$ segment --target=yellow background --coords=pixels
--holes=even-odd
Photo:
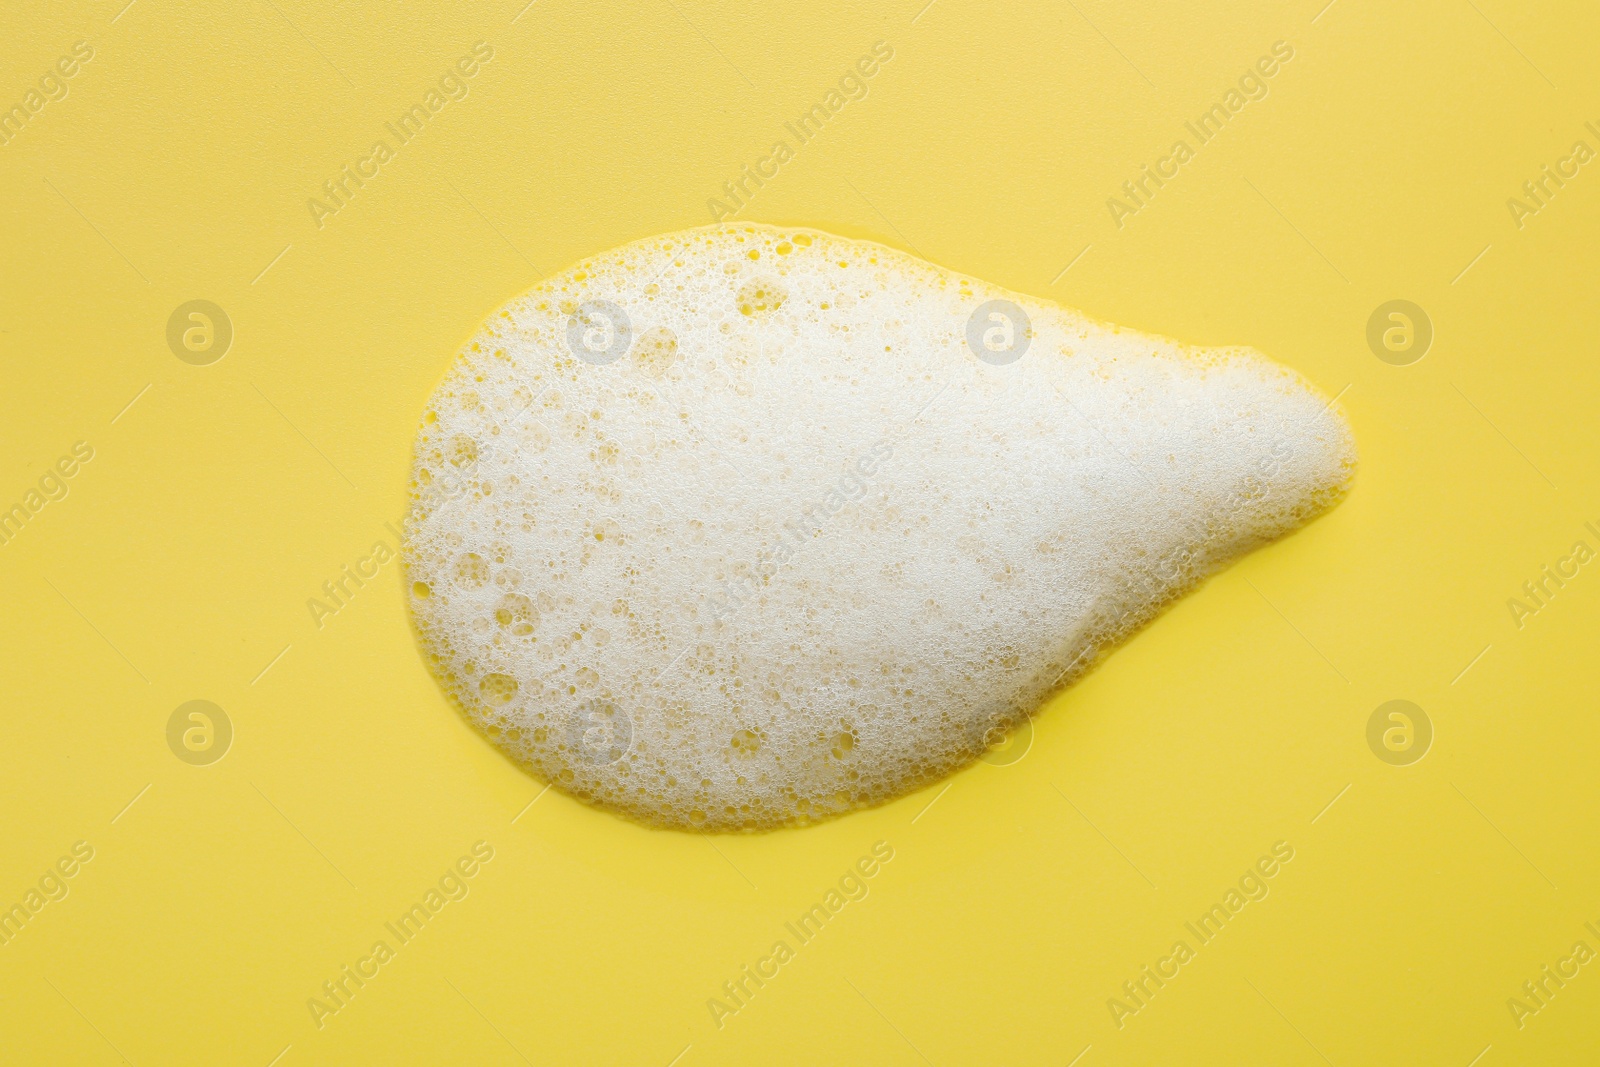
[[[1592,163],[1519,230],[1505,202],[1600,122],[1599,15],[1574,0],[1160,2],[720,4],[713,0],[376,3],[100,1],[8,4],[0,15],[0,103],[10,106],[78,39],[96,54],[0,153],[0,504],[10,506],[79,439],[96,455],[0,554],[0,694],[4,704],[0,905],[13,904],[78,839],[97,854],[0,954],[0,1058],[9,1063],[355,1064],[359,1063],[834,1064],[1579,1064],[1600,1058],[1600,964],[1591,963],[1520,1030],[1505,1002],[1600,922],[1597,672],[1600,566],[1587,567],[1519,630],[1505,603],[1600,519],[1595,417],[1600,164]],[[1343,397],[1363,455],[1356,491],[1333,515],[1212,580],[1044,711],[1027,757],[813,829],[718,839],[645,830],[548,792],[507,762],[446,704],[413,646],[395,565],[318,630],[305,604],[402,514],[415,421],[457,347],[501,302],[590,252],[710,221],[705,202],[881,38],[896,55],[740,216],[874,238],[991,281],[1193,343],[1251,343]],[[497,850],[472,885],[319,1031],[306,1003],[477,840]],[[719,1031],[705,1004],[879,839],[896,851],[872,885]],[[480,39],[495,53],[469,86],[319,230],[305,202]],[[1296,855],[1220,936],[1119,1030],[1106,1004],[1279,839]],[[1281,39],[1296,57],[1121,230],[1104,203]],[[215,700],[235,725],[231,752],[209,767],[180,763],[165,742],[169,714],[190,699]],[[1367,316],[1396,297],[1424,307],[1437,336],[1420,363],[1390,367],[1366,347]],[[1396,697],[1420,704],[1437,734],[1420,763],[1390,767],[1366,747],[1368,715]],[[167,350],[167,316],[196,297],[224,307],[236,336],[221,362],[191,367]]]

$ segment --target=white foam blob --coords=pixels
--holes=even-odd
[[[1355,469],[1351,433],[1328,401],[1298,375],[1247,349],[1200,349],[1095,322],[1069,309],[965,277],[878,245],[805,230],[730,224],[653,238],[594,257],[504,306],[466,347],[433,398],[419,434],[406,555],[415,623],[435,673],[469,718],[517,761],[570,794],[659,826],[744,830],[806,822],[904,794],[962,767],[1169,602],[1242,553],[1288,532],[1338,500]]]

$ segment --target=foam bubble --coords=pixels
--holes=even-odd
[[[902,795],[967,764],[1166,604],[1239,555],[1300,525],[1341,497],[1355,468],[1352,437],[1338,413],[1298,375],[1247,349],[1200,349],[1095,322],[1069,309],[967,278],[875,244],[804,230],[728,224],[651,239],[594,257],[511,302],[485,322],[435,394],[419,431],[405,553],[412,610],[432,669],[468,717],[522,765],[573,795],[656,825],[726,830],[803,823]]]

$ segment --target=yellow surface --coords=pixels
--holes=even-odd
[[[1600,965],[1588,963],[1520,1026],[1507,1001],[1581,942],[1600,950],[1596,693],[1600,566],[1586,565],[1520,627],[1506,601],[1600,527],[1596,352],[1600,164],[1590,162],[1520,227],[1506,201],[1600,126],[1593,6],[1487,0],[1107,3],[785,5],[676,0],[443,3],[31,2],[0,12],[0,103],[18,102],[81,39],[94,53],[1,147],[0,506],[10,507],[81,440],[94,454],[0,551],[0,691],[5,697],[0,906],[18,902],[81,840],[94,854],[0,951],[0,1058],[8,1063],[611,1064],[1583,1064],[1600,1058]],[[873,237],[958,270],[1193,343],[1249,343],[1302,370],[1351,412],[1364,462],[1352,497],[1332,515],[1208,583],[1044,712],[1025,758],[814,829],[715,840],[639,828],[541,791],[448,707],[414,648],[393,563],[318,629],[306,601],[372,549],[403,510],[414,423],[457,346],[505,299],[590,252],[711,220],[706,203],[881,39],[895,56],[738,216]],[[1119,230],[1106,204],[1281,39],[1294,59]],[[320,228],[306,205],[481,40],[494,56]],[[494,857],[319,1030],[307,1001],[369,950],[478,841]],[[1420,304],[1436,330],[1425,359],[1394,367],[1367,348],[1368,315],[1393,298]],[[1417,703],[1435,728],[1431,752],[1408,767],[1382,762],[1367,745],[1368,717],[1393,698]],[[168,315],[195,298],[223,307],[235,334],[221,361],[191,366],[167,347]],[[188,700],[214,701],[234,726],[230,751],[209,766],[175,758],[167,721]],[[1280,840],[1294,855],[1207,946],[1185,930]],[[881,840],[894,856],[808,945],[785,930]],[[1195,956],[1119,1029],[1108,1002],[1182,938]],[[718,1028],[706,1003],[783,938],[795,956]]]

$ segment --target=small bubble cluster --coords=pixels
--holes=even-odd
[[[660,827],[745,831],[806,823],[906,794],[971,762],[1178,596],[1244,552],[1283,535],[1336,503],[1355,472],[1354,442],[1338,410],[1298,375],[1247,349],[1200,349],[1096,322],[1066,308],[967,278],[882,246],[803,229],[727,224],[641,241],[581,263],[498,310],[464,348],[422,416],[404,545],[411,609],[430,668],[467,717],[517,762],[571,795]],[[998,301],[1008,318],[979,315],[988,349],[968,344],[974,313]]]

